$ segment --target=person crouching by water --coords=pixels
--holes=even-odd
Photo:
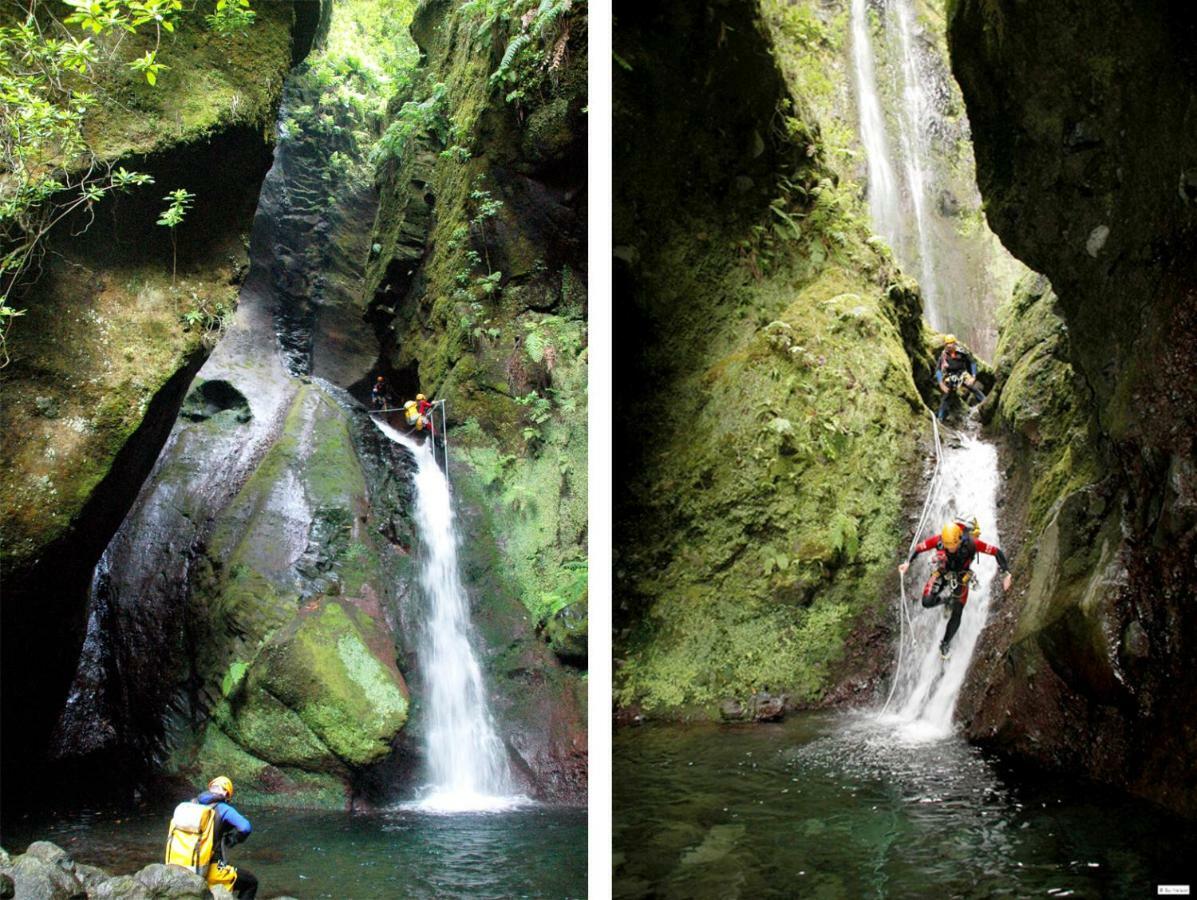
[[[166,849],[166,863],[180,865],[204,876],[209,886],[223,885],[241,900],[255,900],[259,882],[253,874],[243,868],[234,868],[224,860],[225,848],[247,839],[252,831],[251,823],[228,802],[233,797],[233,784],[227,776],[219,776],[210,781],[207,788],[192,801],[179,804],[172,819]]]

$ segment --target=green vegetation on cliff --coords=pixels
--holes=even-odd
[[[833,32],[808,9],[769,8],[765,25],[750,2],[725,5],[712,20],[673,4],[668,14],[682,34],[659,35],[648,16],[622,20],[616,51],[625,64],[616,81],[616,166],[625,174],[616,185],[615,250],[628,345],[617,349],[617,446],[624,444],[616,470],[616,700],[654,714],[712,713],[718,701],[767,688],[801,704],[818,702],[843,674],[871,661],[845,659],[845,643],[854,629],[875,624],[883,585],[902,539],[902,491],[910,483],[925,414],[913,374],[926,371],[918,294],[866,226],[857,187],[832,159],[846,156],[845,135],[822,128],[817,112],[832,103],[830,81],[821,66],[837,49]],[[781,52],[788,39],[814,56],[814,63]],[[656,101],[661,95],[679,99],[665,108]],[[619,378],[620,355],[629,371]],[[772,27],[789,36],[774,41]]]
[[[156,172],[162,185],[138,188],[119,200],[90,201],[68,220],[50,242],[37,280],[22,285],[15,305],[26,309],[7,345],[13,361],[4,372],[5,401],[0,416],[5,467],[0,476],[0,531],[5,565],[21,567],[65,533],[142,422],[146,409],[175,375],[202,355],[206,326],[217,326],[235,304],[238,274],[244,264],[243,229],[248,226],[242,182],[254,179],[269,132],[283,77],[291,62],[293,21],[291,4],[266,4],[253,28],[227,35],[212,32],[197,13],[181,18],[173,32],[161,34],[160,56],[172,65],[153,84],[120,62],[155,38],[152,29],[126,35],[115,62],[100,59],[87,86],[93,95],[74,150],[84,147],[93,167],[123,166]],[[171,242],[165,229],[153,224],[162,207],[160,191],[178,183],[199,195],[197,208],[178,229],[182,268],[178,281],[171,276]],[[235,177],[222,179],[195,162],[210,139],[243,166]],[[182,173],[162,160],[169,147],[183,160],[194,154]],[[31,177],[39,177],[51,160],[29,161]],[[246,133],[261,133],[258,151],[244,143]],[[115,53],[116,35],[96,39]],[[22,229],[16,209],[6,221]]]
[[[442,1],[422,4],[412,26],[425,58],[410,87],[392,102],[392,120],[378,147],[384,175],[374,252],[366,275],[376,311],[389,325],[389,365],[416,389],[448,399],[451,473],[461,500],[484,515],[477,544],[493,538],[499,545],[498,573],[486,579],[491,587],[518,597],[536,626],[572,609],[547,635],[556,642],[584,642],[587,484],[586,431],[586,302],[584,237],[586,20],[584,3],[476,2],[453,5]]]

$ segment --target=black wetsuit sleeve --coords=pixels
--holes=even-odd
[[[1007,559],[1003,551],[999,548],[995,548],[995,557],[1000,570],[1005,573],[1009,573],[1009,567]]]

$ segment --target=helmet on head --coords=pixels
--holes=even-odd
[[[960,545],[962,539],[963,529],[957,524],[953,522],[945,525],[942,530],[941,535],[941,539],[944,546],[947,550],[954,552]]]
[[[208,785],[209,792],[222,795],[227,799],[232,798],[234,791],[233,784],[229,778],[225,776],[218,776],[210,781]]]
[[[427,399],[425,395],[421,393],[420,393],[415,397],[419,401],[424,401]]]
[[[957,338],[952,334],[947,334],[944,339],[945,347],[953,346],[957,344]]]
[[[384,380],[383,375],[382,377],[381,375],[376,378],[377,382],[383,382]]]

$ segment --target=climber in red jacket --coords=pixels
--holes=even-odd
[[[912,561],[922,552],[936,550],[936,564],[922,592],[922,606],[929,609],[946,601],[941,595],[949,581],[959,585],[958,597],[955,590],[946,598],[951,610],[950,618],[940,645],[940,653],[946,659],[951,641],[959,626],[963,608],[966,603],[973,574],[970,567],[977,553],[983,553],[995,556],[999,569],[1005,574],[1002,583],[1003,590],[1009,590],[1012,579],[1006,557],[1000,548],[982,541],[954,520],[945,525],[940,534],[933,534],[915,546],[908,560],[898,567],[900,573],[904,575]]]

